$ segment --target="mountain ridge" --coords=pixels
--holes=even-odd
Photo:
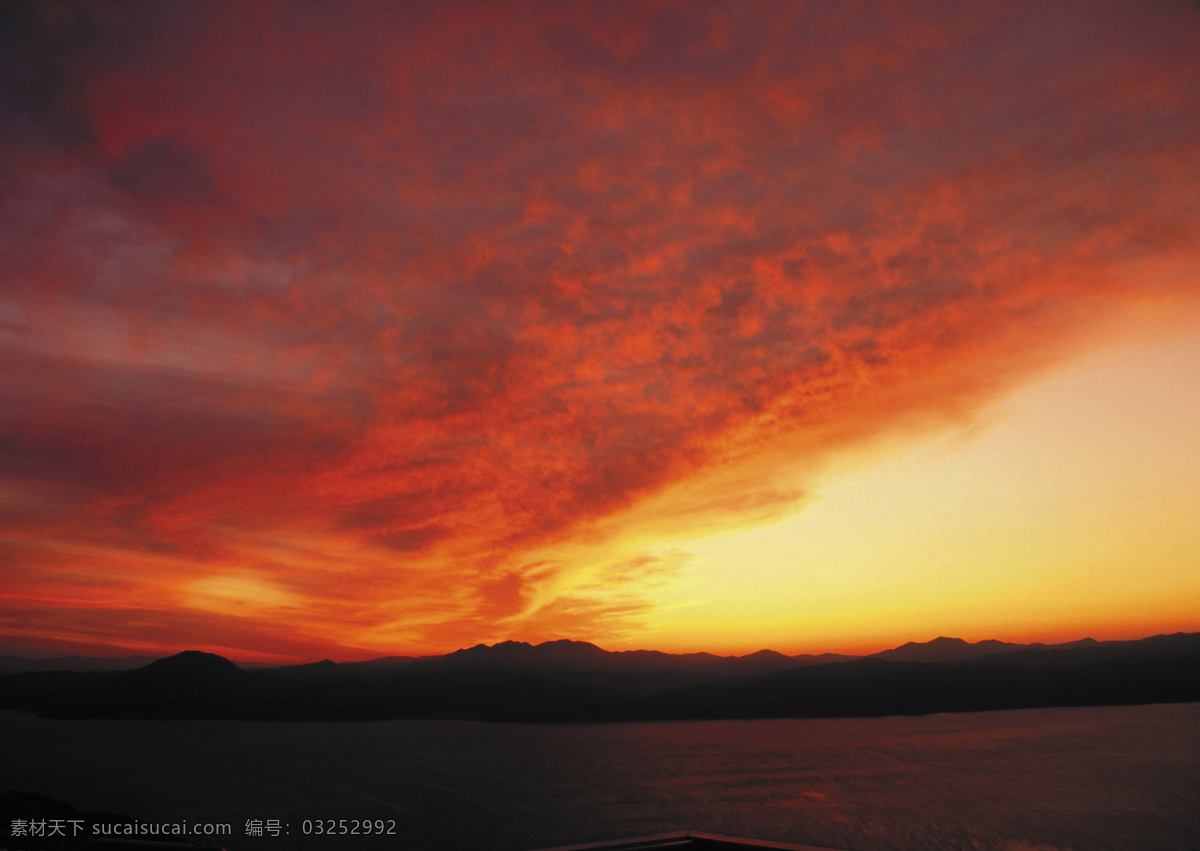
[[[820,662],[763,651],[736,657],[644,651],[606,651],[587,642],[508,642],[470,647],[441,657],[422,657],[385,664],[319,662],[306,665],[247,670],[216,654],[188,650],[125,672],[29,672],[0,676],[0,706],[50,717],[312,719],[428,718],[517,721],[615,721],[720,718],[890,715],[1067,705],[1200,701],[1200,634],[1178,633],[1125,642],[1080,641],[1061,645],[1009,645],[944,638],[893,648],[908,658],[892,658],[887,651],[871,656]]]
[[[246,670],[295,670],[332,665],[342,668],[385,668],[409,665],[438,663],[442,660],[454,659],[453,664],[466,666],[467,662],[487,659],[492,665],[498,657],[487,654],[501,654],[515,661],[523,651],[548,655],[547,650],[577,661],[588,656],[595,658],[610,656],[627,659],[658,660],[669,659],[684,660],[777,659],[800,660],[800,664],[816,664],[876,657],[901,661],[952,661],[1035,648],[1060,649],[1121,643],[1121,641],[1098,641],[1088,638],[1057,644],[1033,643],[1023,644],[987,639],[972,643],[959,638],[940,636],[925,642],[910,641],[896,647],[870,654],[806,653],[789,655],[767,648],[745,654],[724,656],[703,651],[680,653],[646,649],[609,651],[589,642],[572,639],[555,639],[535,644],[508,639],[491,645],[482,643],[438,655],[414,656],[389,656],[349,661],[322,660],[288,665],[273,665],[258,663],[233,663]],[[169,657],[110,657],[73,654],[59,657],[34,657],[0,654],[0,675],[40,671],[119,671],[136,669]],[[198,650],[186,650],[181,653],[206,653]]]

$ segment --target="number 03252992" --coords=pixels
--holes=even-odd
[[[301,824],[302,832],[306,835],[396,835],[396,822],[393,818],[389,820],[379,819],[304,819]]]

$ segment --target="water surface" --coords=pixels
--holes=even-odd
[[[493,849],[507,851],[688,828],[867,851],[949,849],[1022,851],[1200,849],[1200,705],[1031,710],[909,718],[784,720],[558,725],[417,721],[330,723],[206,721],[48,721],[11,713],[0,715],[0,788],[35,790],[91,811],[117,812],[145,820],[230,822],[235,834],[221,841],[232,851],[423,849]],[[302,836],[304,819],[395,820],[397,835],[390,838]],[[245,836],[249,819],[278,819],[290,832],[280,838]]]

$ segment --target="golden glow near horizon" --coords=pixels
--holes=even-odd
[[[719,644],[734,653],[765,646],[797,652],[873,648],[948,634],[974,641],[991,638],[1025,641],[1101,637],[1139,637],[1168,623],[1182,630],[1196,629],[1200,604],[1200,331],[1168,339],[1116,344],[1071,361],[989,407],[969,426],[876,451],[867,465],[854,469],[852,457],[812,486],[813,498],[788,518],[750,531],[728,531],[688,543],[689,573],[654,599],[662,609],[651,645],[693,649]]]

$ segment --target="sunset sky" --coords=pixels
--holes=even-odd
[[[908,3],[237,2],[30,2],[0,8],[0,653],[160,655],[194,647],[245,660],[280,662],[439,653],[482,642],[575,638],[615,650],[857,652],[943,635],[1023,641],[1132,638],[1200,628],[1200,8],[1194,2]]]

